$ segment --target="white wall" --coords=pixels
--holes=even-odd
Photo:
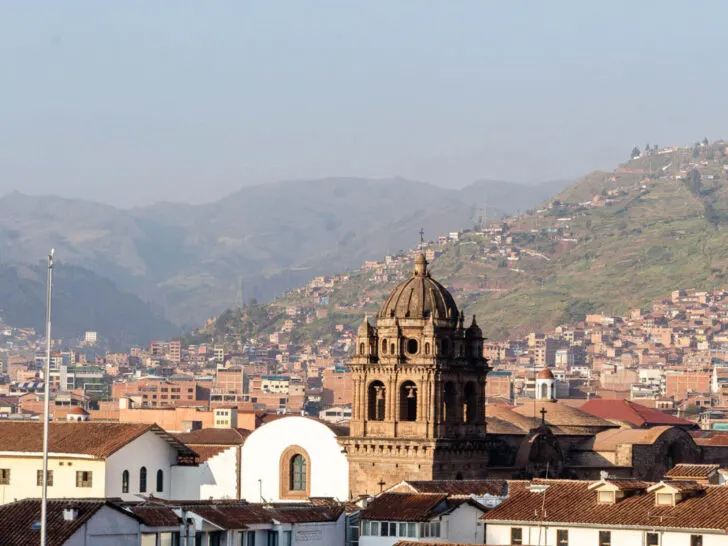
[[[480,520],[483,512],[470,505],[464,504],[443,519],[447,531],[446,539],[448,542],[461,543],[484,544],[484,526]]]
[[[337,522],[315,523],[301,523],[293,525],[293,542],[292,546],[334,546],[339,545],[343,546],[345,542],[345,517],[343,513]]]
[[[63,546],[138,546],[139,542],[138,534],[140,525],[135,519],[109,507],[104,506],[94,514],[92,518],[73,535]]]
[[[147,468],[147,491],[144,495],[152,494],[157,497],[170,498],[171,486],[171,468],[177,463],[177,451],[169,444],[151,431],[148,431],[107,458],[106,465],[106,497],[120,497],[124,500],[139,500],[139,479],[141,466]],[[130,474],[129,485],[129,493],[122,494],[122,474],[124,470],[128,470]],[[164,475],[164,489],[161,493],[156,491],[157,470],[163,469]]]
[[[538,526],[503,525],[487,523],[486,528],[486,544],[510,544],[510,533],[511,527],[523,527],[523,545],[556,545],[556,529],[569,529],[569,544],[580,545],[598,544],[598,538],[599,528],[553,527],[541,527],[540,539]],[[633,530],[601,529],[611,531],[612,545],[617,546],[644,546],[646,530]],[[661,534],[661,546],[690,546],[690,533],[654,531]],[[703,546],[728,546],[728,535],[719,535],[703,534]]]
[[[259,479],[262,481],[262,496],[267,501],[278,501],[280,493],[279,484],[280,456],[290,445],[297,445],[306,450],[312,461],[308,470],[311,474],[310,496],[331,497],[341,500],[348,500],[349,493],[348,461],[336,439],[336,435],[325,424],[303,417],[292,416],[275,420],[257,429],[248,437],[243,445],[241,466],[242,498],[252,502],[261,502]]]
[[[189,466],[176,466],[172,468],[171,478],[172,486],[170,499],[179,500],[236,499],[236,482],[235,477],[238,471],[237,464],[237,447],[230,448],[209,459],[197,467]]]
[[[101,498],[106,496],[104,484],[105,464],[104,460],[66,457],[49,457],[48,469],[53,471],[53,485],[48,487],[49,498]],[[0,461],[0,468],[10,469],[10,485],[0,485],[0,503],[4,504],[26,498],[40,498],[42,494],[42,487],[37,485],[37,471],[42,469],[42,456],[10,457],[1,456]],[[76,471],[92,471],[92,487],[76,487]]]

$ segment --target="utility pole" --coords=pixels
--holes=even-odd
[[[48,470],[49,430],[49,413],[50,379],[51,339],[51,314],[52,292],[52,282],[54,249],[51,249],[48,258],[47,297],[46,302],[46,353],[44,379],[44,411],[43,444],[42,487],[41,520],[41,546],[46,546],[47,542],[47,504]]]

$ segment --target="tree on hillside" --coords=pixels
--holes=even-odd
[[[709,145],[709,141],[707,137],[705,137],[702,142],[702,143],[704,146],[708,146]]]
[[[634,159],[639,157],[640,155],[640,151],[638,147],[636,145],[632,150],[631,155],[631,159]]]
[[[700,195],[701,187],[701,177],[700,172],[696,169],[692,169],[688,174],[684,180],[693,195],[698,196]]]
[[[646,152],[650,152],[651,150],[650,145],[651,144],[647,143],[645,145],[645,150]]]

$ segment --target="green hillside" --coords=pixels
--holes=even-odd
[[[503,234],[464,232],[457,241],[433,242],[427,247],[438,253],[431,266],[432,275],[450,289],[466,314],[477,313],[489,339],[502,339],[583,319],[587,312],[619,313],[646,304],[679,288],[712,288],[728,284],[728,166],[723,141],[712,145],[651,154],[622,164],[613,172],[592,172],[539,208],[524,215],[506,220]],[[336,320],[355,327],[365,312],[374,313],[397,282],[409,274],[410,264],[405,261],[394,268],[379,266],[387,280],[370,271],[353,271],[336,281],[327,293],[330,315],[294,331],[294,341],[310,341],[333,334]],[[292,291],[272,304],[275,310],[290,305],[311,306],[310,291],[304,288]]]

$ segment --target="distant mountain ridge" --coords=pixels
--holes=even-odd
[[[216,202],[197,205],[162,203],[126,211],[94,202],[50,196],[33,197],[15,192],[0,198],[0,264],[32,264],[54,246],[60,261],[85,268],[112,281],[122,293],[133,294],[163,310],[167,318],[178,325],[195,324],[234,304],[242,283],[245,298],[265,299],[304,282],[314,276],[347,268],[415,244],[421,227],[437,234],[472,226],[487,201],[486,217],[492,219],[534,206],[544,197],[544,189],[500,182],[476,183],[462,190],[450,190],[429,184],[397,178],[378,180],[354,178],[333,178],[273,183],[247,187]]]
[[[98,331],[112,349],[121,350],[137,344],[146,344],[155,339],[164,339],[180,334],[179,329],[138,297],[120,292],[111,281],[102,278],[86,269],[57,262],[54,268],[53,323],[52,335],[54,339],[78,338],[87,330]],[[30,327],[42,334],[45,330],[45,306],[47,271],[46,265],[16,265],[12,266],[0,266],[0,315],[7,324],[16,327]]]

